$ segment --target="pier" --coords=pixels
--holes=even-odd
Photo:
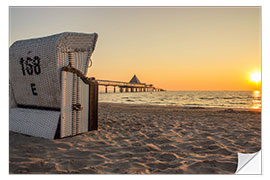
[[[115,81],[107,80],[96,80],[99,86],[105,86],[105,93],[108,93],[108,88],[109,86],[113,87],[113,92],[115,93],[117,92],[116,88],[118,87],[120,93],[125,92],[153,92],[166,91],[163,89],[155,87],[151,84],[141,83],[138,78],[137,78],[135,74],[132,79],[128,82]]]

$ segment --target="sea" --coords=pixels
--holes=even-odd
[[[99,102],[119,103],[132,104],[162,105],[170,105],[184,107],[207,107],[230,108],[257,109],[261,109],[261,95],[260,91],[164,91],[160,92],[125,92],[121,93],[119,92],[113,93],[115,92],[110,92],[106,93],[102,92],[99,93]]]

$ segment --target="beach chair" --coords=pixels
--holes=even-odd
[[[9,122],[9,130],[29,135],[51,139],[73,136],[78,134],[92,130],[96,130],[98,126],[98,85],[95,79],[87,76],[89,68],[92,63],[90,58],[95,48],[96,42],[98,37],[96,33],[91,34],[66,32],[50,36],[39,38],[17,41],[10,46],[9,53],[10,103]]]

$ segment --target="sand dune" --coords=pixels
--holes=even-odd
[[[52,140],[28,136],[12,132],[10,132],[9,144],[10,146],[10,158],[9,165],[11,174],[24,173],[36,173],[40,174],[47,173],[116,174],[190,174],[235,173],[237,166],[237,152],[248,153],[256,152],[261,149],[261,115],[259,111],[232,110],[208,108],[185,108],[165,106],[128,105],[118,104],[100,103],[99,112],[99,130],[90,132],[76,136],[62,139]]]

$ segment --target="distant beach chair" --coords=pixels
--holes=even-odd
[[[50,36],[40,38],[17,41],[11,45],[9,50],[10,84],[10,96],[9,129],[12,131],[21,133],[50,139],[66,137],[97,129],[98,125],[97,115],[98,111],[98,85],[96,81],[86,76],[88,70],[91,65],[91,56],[95,48],[96,42],[98,37],[96,33],[91,34],[66,32]]]

